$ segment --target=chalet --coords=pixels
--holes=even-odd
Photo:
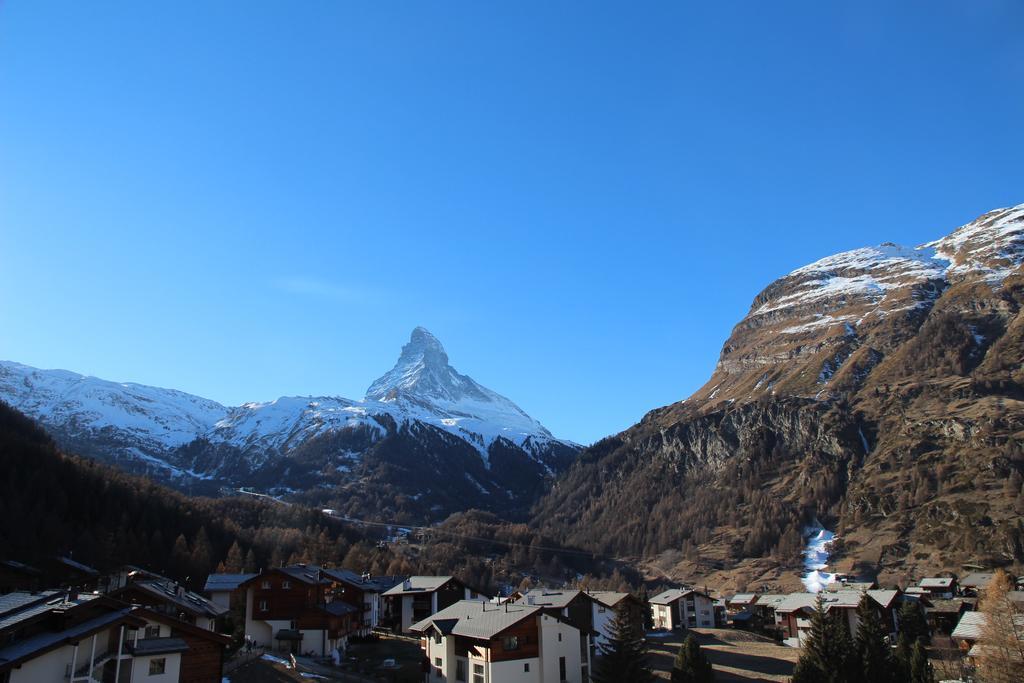
[[[99,578],[98,585],[98,590],[103,593],[110,593],[124,587],[133,580],[154,579],[166,579],[166,577],[146,569],[133,565],[123,565]]]
[[[989,571],[974,571],[964,576],[959,582],[960,591],[964,595],[978,597],[988,586],[994,577],[994,573]]]
[[[330,591],[331,581],[324,577],[322,568],[297,565],[268,570],[239,584],[239,590],[245,590],[245,635],[258,645],[294,654],[312,653],[324,657],[343,652],[347,646],[349,635],[356,632],[359,610],[347,603],[331,599]]]
[[[961,598],[947,599],[931,598],[924,598],[921,602],[929,629],[932,634],[950,635],[965,612],[970,611],[971,603]]]
[[[666,590],[650,599],[652,607],[654,626],[661,629],[668,629],[700,627],[711,628],[715,626],[713,599],[705,593],[692,589],[683,588]]]
[[[119,675],[122,669],[133,670],[133,654],[124,647],[127,635],[145,625],[145,620],[131,614],[132,608],[93,594],[80,595],[75,592],[51,590],[38,593],[14,592],[0,598],[0,679],[6,683],[46,681],[92,681],[95,673],[105,678],[109,675]]]
[[[638,632],[644,631],[643,604],[635,596],[629,593],[610,591],[588,591],[589,595],[595,599],[593,606],[593,644],[596,649],[608,641],[609,627],[618,611],[625,610]]]
[[[241,584],[258,575],[252,573],[238,574],[231,574],[222,573],[218,574],[209,574],[203,589],[214,604],[226,609],[230,609],[240,604],[244,605],[244,590],[240,590]]]
[[[951,599],[957,594],[958,586],[956,577],[931,577],[920,580],[918,585],[928,596],[943,599]]]
[[[142,579],[136,573],[131,576],[126,585],[111,592],[110,596],[127,603],[144,606],[155,612],[168,615],[176,619],[209,631],[217,631],[217,621],[227,613],[228,609],[215,604],[209,599],[187,589],[172,580],[163,577],[155,578],[147,578],[155,575],[146,573]]]
[[[580,645],[582,637],[580,631],[560,617],[549,613],[542,606],[526,604],[525,600],[497,605],[488,602],[461,600],[410,626],[410,632],[421,634],[421,645],[430,668],[424,679],[428,683],[451,681],[474,683],[582,683],[587,680]]]
[[[877,583],[872,581],[868,582],[860,581],[853,581],[843,580],[838,582],[834,582],[826,585],[825,590],[831,592],[847,591],[849,590],[863,592],[869,590],[873,590],[878,588]]]
[[[729,613],[736,613],[742,611],[750,611],[756,603],[758,596],[756,593],[739,593],[726,600],[726,608]]]
[[[411,576],[382,594],[385,601],[385,614],[382,623],[403,633],[410,632],[411,626],[461,600],[489,601],[489,597],[470,588],[452,576]]]
[[[801,646],[811,626],[811,618],[815,611],[819,595],[826,613],[833,614],[838,610],[846,619],[850,633],[856,633],[859,622],[857,615],[857,609],[863,595],[867,594],[874,604],[887,633],[894,639],[897,631],[896,610],[900,592],[896,590],[870,590],[866,591],[843,591],[815,593],[792,593],[775,604],[776,626],[787,644],[796,647]]]
[[[396,576],[372,576],[368,574],[358,574],[349,570],[324,568],[322,575],[334,583],[330,589],[333,599],[353,605],[360,611],[357,627],[357,635],[367,635],[382,622],[384,611],[384,594],[388,591],[404,581],[406,577]]]
[[[0,560],[0,595],[16,591],[37,591],[41,586],[42,574],[40,570],[26,564],[13,560]]]
[[[783,594],[762,594],[755,600],[754,609],[755,617],[763,627],[772,628],[776,625],[776,617],[775,610],[776,606],[785,600],[787,596]]]
[[[152,653],[160,648],[167,653],[171,647],[180,648],[179,681],[183,683],[220,683],[222,679],[225,649],[231,642],[230,637],[175,618],[163,612],[147,608],[138,608],[131,613],[147,621],[144,628],[145,640],[158,639],[140,648],[139,644],[134,645],[136,654],[144,649]]]
[[[597,653],[593,638],[595,631],[594,623],[595,607],[600,605],[597,599],[588,593],[576,589],[557,590],[538,588],[528,591],[514,594],[510,602],[542,607],[543,613],[558,617],[578,630],[580,658],[583,671],[583,680],[589,680],[589,673],[592,662]]]

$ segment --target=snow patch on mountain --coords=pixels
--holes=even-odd
[[[169,472],[173,476],[210,477],[178,466],[164,460],[173,450],[196,439],[238,448],[255,467],[312,439],[335,431],[364,429],[371,444],[387,436],[390,424],[413,429],[428,424],[473,446],[488,466],[489,449],[496,440],[506,438],[550,471],[542,452],[546,446],[562,443],[514,403],[453,369],[440,342],[424,328],[415,328],[394,368],[372,384],[363,401],[336,397],[283,397],[268,402],[248,403],[232,408],[184,392],[128,383],[117,383],[62,370],[40,370],[16,363],[0,361],[0,399],[45,424],[73,435],[116,434],[123,454]]]

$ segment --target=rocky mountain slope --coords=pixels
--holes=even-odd
[[[103,380],[60,370],[41,370],[10,362],[0,362],[0,398],[40,422],[68,449],[115,464],[128,471],[148,474],[186,490],[208,492],[221,487],[248,487],[358,514],[369,512],[419,518],[473,507],[501,511],[516,510],[534,499],[551,476],[565,469],[576,455],[576,445],[559,440],[509,400],[452,369],[441,343],[424,328],[415,328],[395,367],[371,385],[365,398],[357,401],[338,397],[283,397],[268,403],[249,403],[233,408],[178,391]]]
[[[840,532],[836,552],[839,569],[891,579],[920,571],[951,568],[968,561],[1005,564],[1024,561],[1022,474],[1024,470],[1024,287],[1024,207],[991,211],[938,240],[913,249],[889,244],[838,254],[799,269],[765,287],[727,340],[712,378],[688,400],[650,412],[639,424],[588,449],[535,510],[535,520],[548,532],[599,551],[645,557],[658,570],[677,575],[718,575],[738,586],[791,578],[805,527],[817,519]]]

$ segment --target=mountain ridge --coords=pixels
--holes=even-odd
[[[482,495],[519,500],[501,473],[492,472],[492,453],[512,454],[539,482],[564,469],[577,447],[558,439],[511,401],[452,369],[441,343],[424,328],[415,328],[395,367],[372,384],[365,398],[283,396],[272,401],[247,403],[231,407],[177,390],[108,381],[62,370],[48,371],[0,360],[0,398],[42,423],[63,443],[87,455],[110,461],[130,471],[168,476],[186,490],[198,486],[205,491],[216,485],[281,488],[286,494],[319,486],[351,471],[374,446],[402,434],[446,433],[423,437],[460,452],[458,460],[474,471],[463,477],[478,494],[468,499],[489,508]],[[326,477],[318,482],[312,461],[299,465],[293,456],[313,450],[309,444],[335,444],[317,456],[315,465]],[[479,468],[471,461],[473,452],[480,459]]]
[[[951,569],[966,561],[992,565],[1024,562],[1024,496],[1019,481],[1024,472],[1024,286],[1024,205],[992,211],[917,249],[887,244],[832,255],[784,275],[761,290],[723,345],[718,364],[708,381],[686,400],[651,410],[635,425],[588,448],[533,510],[533,520],[544,532],[580,547],[635,558],[652,572],[683,580],[701,577],[735,589],[788,581],[796,589],[803,529],[819,519],[837,531],[836,558],[839,570],[897,581],[910,574]]]

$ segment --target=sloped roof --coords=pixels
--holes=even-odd
[[[787,595],[783,594],[766,594],[758,596],[754,604],[758,606],[774,607],[786,599]]]
[[[323,606],[323,609],[328,613],[335,616],[341,616],[357,612],[357,608],[345,602],[335,600]]]
[[[62,631],[54,631],[44,632],[14,643],[0,649],[0,670],[6,670],[38,655],[67,643],[73,642],[99,631],[122,622],[127,622],[141,626],[144,622],[131,614],[132,608],[128,608],[115,610],[88,620]]]
[[[449,581],[455,577],[450,576],[412,576],[382,593],[387,596],[420,593],[430,593],[436,591]]]
[[[76,561],[69,557],[61,556],[57,556],[55,559],[56,562],[84,574],[92,576],[99,576],[99,571],[92,567]]]
[[[963,577],[959,582],[962,587],[968,587],[982,589],[986,588],[993,579],[994,573],[992,572],[971,572]]]
[[[599,602],[607,607],[615,607],[623,600],[629,597],[631,593],[611,591],[588,591],[588,594]]]
[[[651,604],[666,605],[676,601],[690,594],[699,595],[709,599],[711,598],[703,592],[688,588],[679,589],[675,588],[666,590],[650,599]]]
[[[981,635],[981,630],[987,622],[986,614],[982,612],[971,611],[963,614],[951,635],[952,638],[957,639],[977,640]]]
[[[585,595],[592,600],[597,599],[579,590],[574,589],[562,590],[557,590],[541,588],[537,588],[521,593],[522,597],[517,602],[529,605],[535,605],[545,607],[563,608],[568,606],[575,599],[581,595]]]
[[[776,611],[784,613],[791,612],[806,608],[815,609],[818,596],[820,595],[826,612],[832,608],[856,608],[865,593],[875,602],[882,607],[890,607],[900,592],[893,590],[869,590],[867,591],[843,591],[815,593],[794,593],[786,596],[774,605]]]
[[[204,591],[209,592],[222,592],[235,590],[244,582],[258,575],[256,574],[232,574],[225,573],[221,574],[209,574],[204,587]]]
[[[17,592],[8,594],[0,598],[0,630],[8,628],[39,615],[55,609],[66,609],[83,604],[99,597],[95,594],[80,594],[71,599],[65,591],[47,591],[36,595],[25,592]]]
[[[216,618],[228,612],[227,608],[216,604],[195,592],[185,590],[176,583],[170,580],[159,580],[150,579],[141,581],[135,581],[111,594],[115,597],[134,588],[165,602],[172,604],[189,614]]]
[[[727,601],[729,604],[742,605],[754,604],[757,599],[757,594],[753,593],[738,593],[733,596]]]
[[[32,576],[38,576],[42,574],[38,569],[18,561],[14,560],[0,560],[0,566],[7,568],[9,570],[19,573]]]
[[[410,630],[414,632],[427,632],[434,624],[443,633],[484,640],[488,640],[496,635],[522,621],[542,613],[542,607],[521,603],[508,603],[498,606],[485,602],[462,600],[411,626]]]
[[[924,588],[951,588],[956,579],[949,577],[929,577],[920,580],[918,585]]]
[[[328,577],[360,588],[364,591],[382,593],[403,582],[406,577],[399,575],[390,576],[384,575],[370,576],[366,578],[362,575],[346,569],[338,568],[324,568],[323,573]]]
[[[947,614],[958,613],[963,610],[966,604],[964,600],[958,599],[931,599],[927,608],[927,613]]]

